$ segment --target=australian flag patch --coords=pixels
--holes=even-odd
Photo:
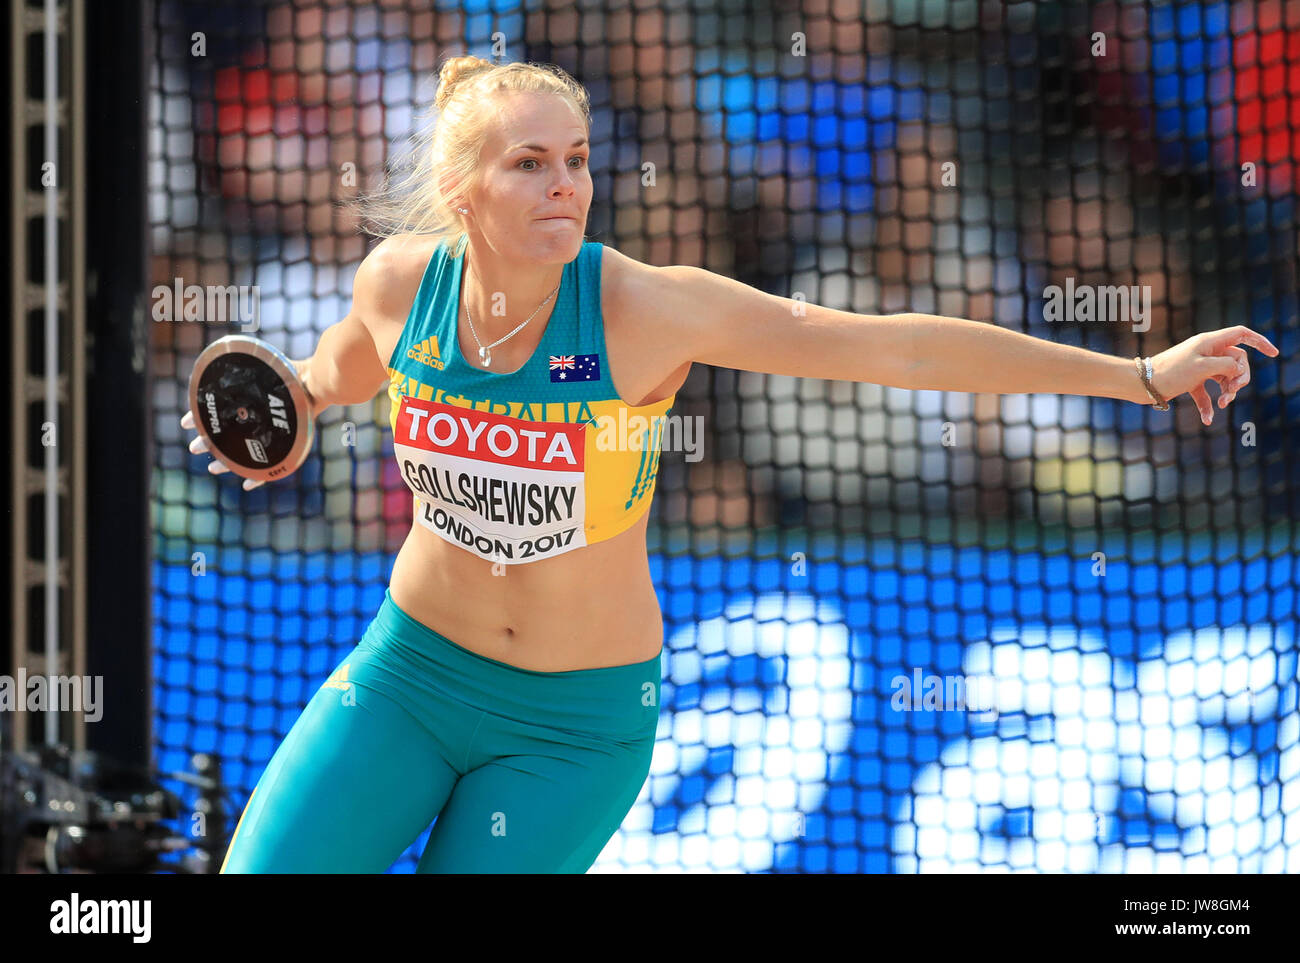
[[[598,354],[578,354],[574,355],[549,355],[550,380],[552,383],[600,380],[599,358]]]

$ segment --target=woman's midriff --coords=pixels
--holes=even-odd
[[[395,561],[390,586],[393,601],[407,614],[462,647],[492,659],[534,671],[555,672],[633,664],[653,659],[661,650],[663,630],[662,615],[650,575],[646,546],[647,511],[632,527],[615,537],[538,563],[495,565],[467,552],[414,523]]]

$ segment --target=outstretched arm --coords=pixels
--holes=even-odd
[[[376,350],[376,338],[372,329],[380,311],[379,292],[389,280],[385,275],[383,252],[375,249],[361,262],[354,277],[351,309],[344,318],[323,330],[312,357],[294,362],[312,403],[312,417],[331,405],[359,404],[371,400],[388,381],[385,367]]]
[[[646,310],[671,331],[685,360],[758,372],[873,383],[896,387],[988,393],[1052,393],[1115,398],[1142,404],[1154,404],[1142,383],[1133,360],[1048,341],[986,323],[915,313],[882,316],[860,315],[765,293],[742,283],[696,267],[647,268],[656,278]],[[1224,408],[1250,379],[1246,352],[1237,344],[1247,344],[1274,358],[1279,352],[1267,339],[1245,327],[1236,326],[1194,336],[1152,358],[1152,387],[1166,401],[1189,392],[1208,426],[1214,411],[1204,383],[1212,379],[1220,385],[1219,407]]]
[[[382,253],[376,248],[359,266],[354,279],[351,311],[344,318],[324,330],[311,357],[292,361],[306,390],[310,404],[310,417],[314,420],[327,406],[364,403],[374,397],[387,381],[387,372],[378,354],[372,329],[383,308],[379,292],[385,289],[386,280]],[[196,455],[209,450],[201,434],[190,442],[189,450]],[[211,474],[228,474],[229,467],[214,459],[207,467]],[[193,412],[187,411],[181,421],[182,429],[195,430]],[[259,487],[265,482],[245,479],[241,485],[246,491]]]

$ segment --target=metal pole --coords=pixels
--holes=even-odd
[[[54,177],[45,190],[45,263],[46,294],[45,309],[45,402],[46,424],[54,429],[54,444],[45,445],[45,669],[47,677],[53,677],[58,668],[59,558],[58,446],[64,439],[58,418],[59,339],[58,334],[58,199],[60,178],[64,175],[58,165],[58,0],[45,0],[45,122],[44,139],[45,161],[54,165]],[[48,706],[45,715],[45,742],[49,745],[59,742],[59,716],[56,709]]]

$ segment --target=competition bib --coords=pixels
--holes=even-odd
[[[585,425],[531,421],[402,395],[394,432],[394,448],[404,481],[416,496],[415,519],[437,534],[488,561],[509,564],[531,562],[585,546]]]

